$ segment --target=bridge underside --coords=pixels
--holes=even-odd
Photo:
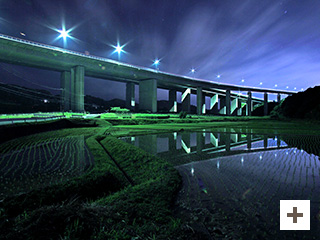
[[[222,91],[218,89],[211,91],[205,90],[201,87],[191,88],[163,85],[158,86],[158,83],[156,79],[146,79],[139,81],[138,85],[139,89],[139,111],[145,111],[155,113],[157,112],[157,88],[167,89],[169,93],[169,106],[168,112],[176,113],[178,110],[177,91],[181,92],[181,97],[180,101],[182,106],[182,110],[190,113],[191,107],[191,94],[195,94],[197,97],[197,109],[196,113],[199,115],[207,113],[218,115],[225,115],[229,116],[244,115],[250,116],[254,105],[263,102],[252,98],[252,93],[249,91],[247,96],[239,96],[232,94],[230,90]],[[61,111],[83,112],[85,111],[84,104],[84,82],[85,70],[83,66],[76,66],[67,71],[63,71],[61,74],[61,86],[62,90],[61,99]],[[126,107],[132,111],[136,111],[135,96],[135,87],[136,83],[132,82],[127,82],[126,87]],[[264,103],[267,103],[268,99],[267,93],[264,94]],[[209,106],[206,106],[206,97],[210,97]],[[265,107],[264,111],[266,115],[268,110],[266,106]],[[278,95],[278,101],[280,101],[280,95]]]

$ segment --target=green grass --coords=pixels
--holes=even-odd
[[[47,113],[43,113],[40,112],[38,113],[15,114],[0,114],[0,119],[7,119],[24,118],[35,118],[33,117],[42,118],[40,117],[44,118],[56,116],[58,117],[60,116],[64,116],[67,118],[78,116],[79,117],[80,117],[86,114],[80,113],[62,112],[58,112],[50,113],[52,112]]]
[[[32,191],[28,193],[6,199],[0,205],[0,238],[27,239],[35,235],[46,237],[50,236],[55,239],[179,239],[191,234],[186,231],[186,223],[173,216],[171,207],[181,182],[180,176],[171,164],[129,144],[117,139],[116,137],[162,132],[208,129],[243,130],[253,133],[280,134],[320,134],[320,124],[300,121],[276,121],[268,118],[248,117],[223,117],[191,116],[191,118],[179,119],[176,114],[165,119],[159,119],[157,114],[146,115],[137,113],[135,117],[128,119],[116,119],[117,115],[108,113],[106,119],[96,119],[96,127],[67,129],[45,133],[46,137],[55,136],[85,135],[87,144],[95,160],[95,166],[90,172],[63,183]],[[37,134],[18,139],[16,143],[11,142],[11,147],[19,149],[24,139],[37,141],[44,137],[40,134]],[[128,181],[123,172],[127,174],[134,184]],[[112,127],[108,122],[114,123]]]

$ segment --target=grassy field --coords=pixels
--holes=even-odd
[[[192,228],[181,219],[174,217],[172,207],[175,197],[181,186],[181,177],[171,164],[117,139],[120,136],[130,136],[150,133],[207,129],[239,129],[246,130],[251,133],[279,134],[320,135],[320,124],[315,122],[293,121],[278,121],[268,118],[246,117],[201,117],[193,116],[182,119],[175,116],[167,118],[156,115],[139,115],[127,117],[115,114],[111,114],[95,120],[95,124],[89,127],[63,129],[21,137],[0,144],[0,154],[5,154],[11,151],[21,149],[24,143],[27,147],[43,139],[56,139],[75,136],[84,136],[86,144],[95,162],[90,169],[79,176],[68,178],[63,181],[30,190],[25,190],[4,198],[0,202],[0,239],[29,239],[36,235],[40,238],[49,236],[54,239],[194,239],[202,235]]]

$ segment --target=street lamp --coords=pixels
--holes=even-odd
[[[154,66],[155,64],[156,69],[159,70],[158,65],[160,64],[160,60],[159,59],[155,59],[153,63]]]
[[[116,46],[114,45],[110,45],[115,49],[112,53],[112,54],[117,53],[118,55],[118,60],[120,60],[120,56],[122,52],[125,53],[126,53],[123,49],[126,45],[127,44],[121,45],[120,44],[118,41]]]

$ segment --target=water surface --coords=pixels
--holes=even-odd
[[[193,227],[201,229],[206,234],[217,238],[232,234],[234,238],[243,237],[250,239],[317,239],[320,234],[320,165],[319,156],[315,155],[319,151],[318,138],[313,136],[296,136],[292,135],[280,136],[255,135],[233,131],[227,132],[208,132],[204,130],[197,132],[179,132],[164,134],[157,134],[125,138],[123,140],[171,162],[180,173],[183,179],[183,186],[179,194],[177,201],[178,216],[188,220]],[[280,231],[279,217],[280,200],[310,200],[311,210],[311,231]]]

